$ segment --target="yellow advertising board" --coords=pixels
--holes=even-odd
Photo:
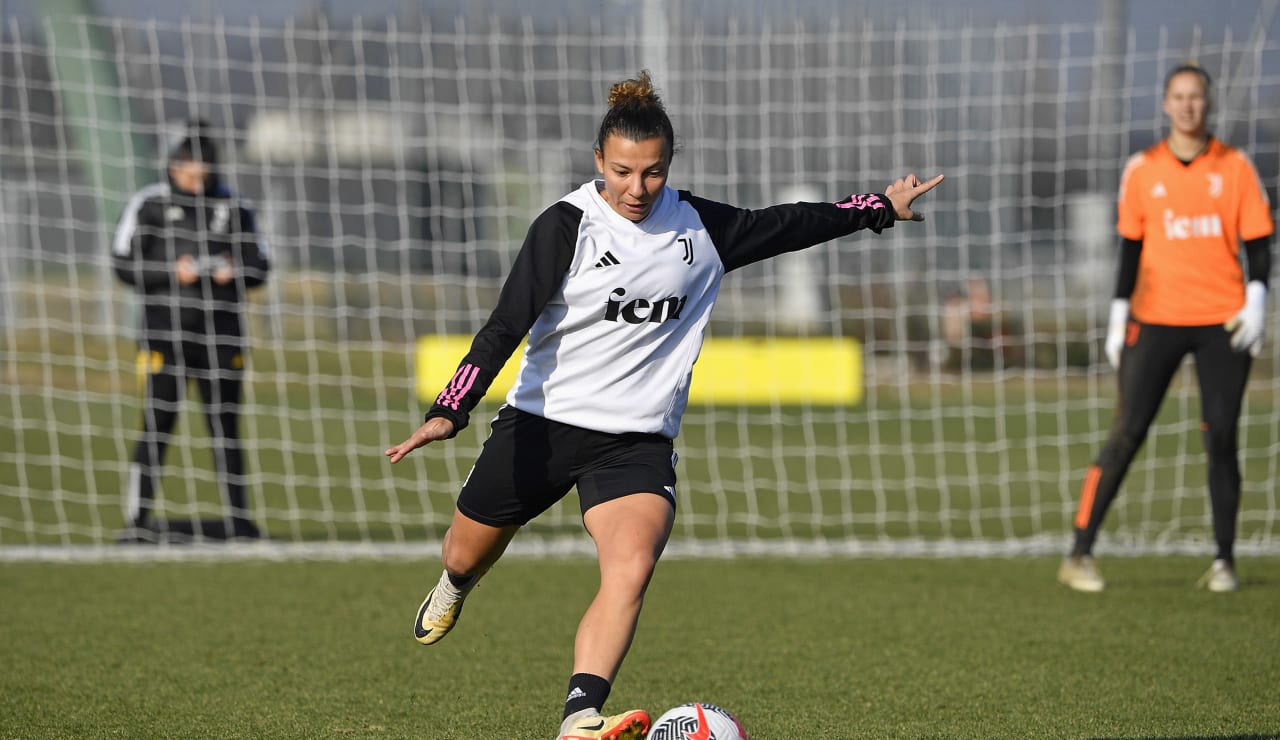
[[[710,338],[704,344],[694,368],[690,404],[786,404],[855,405],[863,398],[861,345],[853,338],[788,338]],[[449,381],[470,346],[471,336],[435,335],[420,337],[417,344],[416,383],[419,400],[430,404]],[[492,401],[503,398],[514,382],[517,368],[525,347],[521,345],[490,388],[486,397]]]

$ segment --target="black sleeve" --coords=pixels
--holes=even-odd
[[[254,288],[264,283],[270,270],[270,265],[266,245],[257,227],[256,215],[250,207],[242,204],[239,208],[239,227],[236,235],[235,256],[238,261],[238,274],[245,288]]]
[[[1129,299],[1136,285],[1142,248],[1142,242],[1137,240],[1123,239],[1120,249],[1114,298],[1119,299]]]
[[[455,435],[468,425],[470,414],[562,283],[574,256],[578,229],[582,216],[582,210],[565,202],[558,202],[542,213],[532,224],[503,287],[493,312],[474,338],[470,350],[460,363],[454,376],[437,397],[424,419],[443,417],[453,421]]]
[[[1271,270],[1271,253],[1270,246],[1271,236],[1246,241],[1244,245],[1247,264],[1247,281],[1251,282],[1255,281],[1260,282],[1267,287]]]
[[[130,202],[121,218],[113,244],[113,265],[115,273],[121,281],[146,293],[152,293],[172,286],[174,266],[165,251],[163,216],[163,203],[157,199],[135,200]]]
[[[747,210],[700,198],[681,190],[680,197],[694,207],[699,214],[728,271],[784,253],[804,249],[867,228],[879,233],[893,225],[895,217],[892,205],[886,196],[879,194],[853,195],[838,203],[802,203],[783,204],[757,210]]]

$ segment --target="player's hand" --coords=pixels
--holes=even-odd
[[[1115,298],[1111,303],[1107,332],[1104,345],[1105,354],[1112,368],[1118,369],[1126,335],[1130,304],[1127,299]]]
[[[225,253],[219,257],[220,263],[213,272],[212,277],[214,283],[218,285],[225,285],[230,283],[234,278],[234,268],[231,255]]]
[[[912,210],[911,206],[914,200],[935,187],[943,180],[944,176],[940,174],[927,181],[921,181],[916,174],[911,173],[893,183],[885,192],[895,211],[895,216],[897,220],[923,221],[925,216]]]
[[[190,255],[183,255],[177,259],[175,266],[175,274],[178,284],[183,287],[191,285],[198,281],[200,276],[195,258]]]
[[[1246,286],[1246,304],[1237,315],[1224,324],[1224,328],[1231,333],[1230,344],[1235,351],[1249,351],[1252,356],[1256,357],[1260,354],[1264,332],[1265,318],[1266,287],[1260,281],[1251,281]]]
[[[454,425],[452,421],[442,417],[432,417],[421,426],[405,441],[386,450],[384,454],[388,457],[392,464],[397,463],[414,450],[435,441],[448,438],[454,433]]]

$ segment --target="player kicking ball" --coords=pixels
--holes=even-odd
[[[692,371],[723,276],[734,269],[866,229],[879,233],[901,220],[921,221],[911,204],[942,181],[941,174],[925,182],[909,174],[884,192],[850,196],[836,203],[794,203],[750,211],[704,199],[666,185],[676,146],[671,122],[647,72],[612,86],[593,150],[600,176],[560,199],[534,220],[488,321],[413,435],[384,453],[394,464],[420,446],[455,436],[526,334],[529,342],[513,386],[491,424],[491,432],[459,494],[453,520],[443,542],[443,573],[418,610],[413,632],[420,643],[432,645],[454,629],[468,595],[522,527],[577,487],[584,524],[596,546],[600,573],[599,589],[576,630],[573,667],[559,730],[559,740],[629,740],[646,735],[652,720],[643,709],[605,716],[602,711],[634,634],[647,586],[673,527],[677,493],[675,440],[687,403]]]

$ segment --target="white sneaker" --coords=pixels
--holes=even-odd
[[[1226,560],[1215,559],[1208,570],[1197,582],[1197,588],[1206,588],[1212,592],[1230,592],[1239,590],[1239,582],[1232,566]]]
[[[587,709],[568,716],[563,722],[557,740],[643,740],[647,734],[651,724],[651,716],[643,710],[633,710],[612,716],[603,716],[593,709]]]
[[[1087,592],[1099,592],[1104,590],[1105,583],[1091,555],[1082,556],[1072,556],[1064,559],[1058,571],[1057,578],[1058,582],[1078,591]]]
[[[418,642],[424,645],[430,645],[442,639],[454,626],[461,612],[465,598],[478,580],[478,575],[466,589],[459,589],[453,585],[445,570],[434,588],[429,593],[420,606],[414,626],[414,635]]]

